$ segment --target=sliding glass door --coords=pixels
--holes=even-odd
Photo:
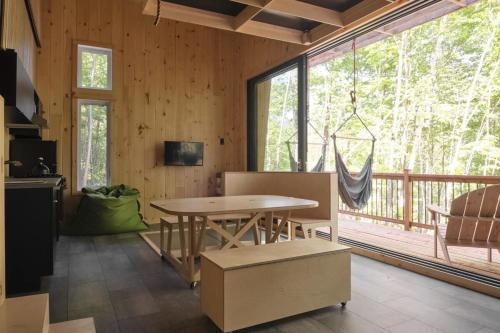
[[[299,144],[304,136],[304,131],[301,127],[304,122],[302,118],[303,113],[304,95],[301,91],[303,78],[299,70],[304,61],[296,59],[270,72],[265,73],[249,82],[249,107],[254,111],[249,113],[249,153],[248,164],[249,170],[260,171],[303,171],[305,149]]]

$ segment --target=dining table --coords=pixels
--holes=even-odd
[[[180,251],[180,257],[166,252],[161,248],[160,251],[162,258],[168,260],[179,274],[193,287],[200,279],[200,270],[196,268],[195,261],[203,247],[203,242],[208,227],[225,240],[218,250],[228,250],[234,247],[249,246],[242,242],[242,237],[252,229],[256,235],[260,220],[264,219],[265,243],[272,243],[277,241],[293,210],[304,209],[318,207],[318,201],[284,196],[270,195],[239,195],[235,196],[205,197],[169,199],[151,201],[150,206],[164,213],[177,216],[178,223]],[[211,216],[219,216],[228,214],[248,214],[250,219],[232,234],[213,220]],[[163,248],[164,228],[161,228],[160,236]],[[273,223],[275,216],[279,216],[277,227]],[[255,238],[255,246],[262,244],[259,238]]]

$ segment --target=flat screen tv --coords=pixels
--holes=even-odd
[[[164,141],[164,164],[171,166],[203,166],[203,154],[204,146],[202,142],[169,141]]]

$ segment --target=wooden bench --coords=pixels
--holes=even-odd
[[[219,251],[205,252],[201,254],[201,309],[224,333],[341,303],[345,305],[351,296],[350,248],[339,244],[318,239],[308,241],[286,242]]]
[[[330,229],[330,242],[336,240],[338,236],[337,224],[335,220],[323,219],[317,219],[294,217],[290,217],[288,220],[291,225],[290,230],[290,239],[295,241],[296,237],[296,228],[299,227],[302,229],[304,238],[307,239],[311,239],[315,236],[317,236],[316,229],[322,227],[326,227]]]
[[[446,261],[451,264],[447,246],[471,247],[484,248],[488,250],[487,260],[491,262],[492,258],[492,249],[496,249],[500,251],[500,184],[490,186],[466,193],[454,199],[451,204],[449,213],[443,208],[433,205],[428,205],[427,208],[431,214],[431,219],[434,229],[434,257],[437,257],[437,243],[440,243]],[[439,224],[439,216],[444,217],[448,220],[448,224]]]
[[[224,195],[253,195],[257,194],[280,195],[288,196],[307,199],[318,201],[319,206],[316,208],[294,211],[292,216],[288,217],[290,237],[294,240],[296,228],[300,226],[303,231],[306,239],[316,236],[316,229],[322,227],[328,227],[331,231],[331,236],[330,240],[336,242],[338,238],[338,200],[337,177],[337,173],[308,173],[286,172],[225,172],[223,175],[223,191]],[[282,216],[275,216],[275,218],[282,218]],[[271,235],[266,235],[267,239]],[[275,237],[276,240],[280,239]]]

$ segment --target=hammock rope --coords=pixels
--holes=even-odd
[[[365,207],[371,195],[372,189],[372,172],[374,152],[375,143],[376,139],[365,123],[357,113],[356,86],[356,51],[355,40],[353,40],[353,89],[350,94],[353,113],[345,120],[341,124],[332,135],[334,144],[335,158],[335,163],[338,176],[338,182],[339,194],[343,202],[351,209],[361,209]],[[341,156],[337,146],[337,139],[360,140],[367,140],[372,141],[371,152],[367,158],[360,172],[355,175],[351,174]],[[358,119],[366,131],[370,134],[371,138],[349,137],[338,136],[337,133],[352,119]]]

